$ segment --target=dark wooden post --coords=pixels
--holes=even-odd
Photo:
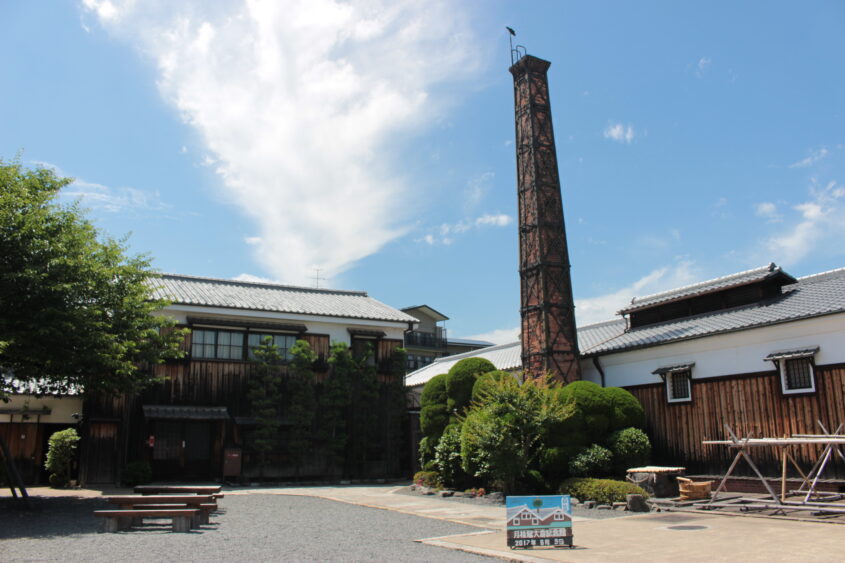
[[[509,69],[514,79],[515,116],[520,250],[519,265],[521,284],[521,332],[523,368],[527,377],[536,377],[548,374],[565,383],[580,379],[580,371],[569,261],[549,97],[547,74],[550,62],[526,54]]]

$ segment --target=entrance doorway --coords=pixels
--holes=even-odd
[[[157,480],[188,480],[213,478],[218,473],[216,464],[212,459],[213,422],[204,421],[184,420],[155,420],[153,427],[155,441],[153,449],[153,478]]]

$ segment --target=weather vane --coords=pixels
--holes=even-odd
[[[509,38],[511,61],[512,65],[527,53],[526,48],[521,45],[517,45],[514,48],[513,41],[513,37],[517,36],[514,29],[510,27],[506,26],[506,30],[507,30],[509,34]]]

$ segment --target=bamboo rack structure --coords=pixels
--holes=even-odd
[[[829,433],[821,421],[816,421],[824,434],[796,434],[784,438],[761,437],[738,437],[726,423],[725,428],[730,439],[726,440],[706,440],[701,443],[707,445],[723,445],[738,451],[710,501],[702,508],[737,507],[748,509],[771,508],[845,514],[845,506],[831,506],[830,501],[843,499],[842,494],[828,493],[822,494],[817,491],[819,480],[835,454],[845,462],[845,455],[842,449],[845,444],[845,437],[842,433],[844,424],[840,424],[833,433]],[[718,501],[718,495],[724,489],[728,479],[736,468],[740,459],[744,459],[757,476],[771,497],[771,501],[767,499],[744,497],[734,498],[729,501]],[[747,451],[752,448],[779,448],[782,462],[781,481],[781,493],[777,494],[751,458]],[[823,446],[822,452],[810,471],[806,475],[796,461],[793,452],[794,448],[807,445]],[[787,492],[787,473],[788,461],[795,468],[802,479],[802,485],[796,490]],[[796,501],[787,500],[789,494],[802,495],[803,499]]]

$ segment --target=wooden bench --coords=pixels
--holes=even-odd
[[[197,524],[210,524],[210,513],[216,511],[218,507],[216,503],[207,503],[195,505],[179,504],[173,503],[175,504],[143,504],[143,510],[162,510],[186,508],[195,508],[199,510],[199,512],[192,523],[192,527],[197,527]]]
[[[216,504],[213,495],[206,495],[187,494],[183,495],[121,495],[105,497],[109,503],[118,505],[123,510],[134,510],[143,509],[145,505],[181,505],[191,509],[198,509],[199,505],[206,504],[213,504],[216,510]],[[196,527],[203,523],[207,523],[206,515],[208,511],[203,510],[202,513],[195,514],[193,525]]]
[[[141,485],[134,488],[136,494],[148,495],[169,494],[188,494],[211,495],[221,494],[222,486],[184,486],[162,485]]]
[[[94,512],[95,516],[104,518],[102,532],[115,532],[130,529],[133,523],[145,518],[171,518],[173,532],[190,532],[193,522],[200,510],[192,508],[166,509],[100,510]]]

